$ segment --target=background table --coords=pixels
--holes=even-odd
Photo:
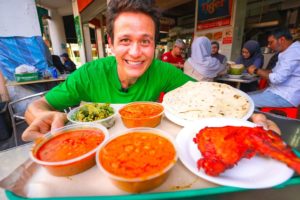
[[[237,83],[237,86],[235,86],[239,89],[240,88],[240,84],[243,83],[250,83],[258,80],[259,78],[260,77],[252,76],[243,76],[240,78],[231,78],[227,75],[222,75],[224,76],[218,77],[215,79],[218,81],[232,82]]]
[[[55,78],[43,79],[32,81],[19,82],[13,81],[8,81],[6,84],[6,86],[18,86],[32,84],[43,83],[58,82],[64,81],[67,78],[65,77],[58,77],[60,78]]]

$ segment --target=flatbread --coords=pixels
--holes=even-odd
[[[190,120],[197,120],[202,118],[213,117],[220,117],[243,118],[247,114],[251,106],[247,95],[239,90],[232,87],[226,84],[219,83],[213,82],[189,82],[184,85],[168,93],[164,96],[163,103],[164,107],[172,114],[183,119]]]

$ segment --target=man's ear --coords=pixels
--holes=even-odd
[[[113,46],[113,42],[110,36],[107,35],[107,38],[109,46]]]
[[[286,40],[284,36],[281,36],[279,39],[281,43],[281,44],[285,42]]]
[[[109,36],[107,36],[107,40],[108,40],[109,47],[112,51],[113,52],[114,52],[113,43],[113,41],[111,37]]]

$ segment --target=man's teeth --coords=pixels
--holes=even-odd
[[[139,62],[126,60],[127,63],[133,65],[137,65],[142,64],[142,61],[137,61]]]

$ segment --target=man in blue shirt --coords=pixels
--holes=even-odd
[[[273,31],[268,37],[268,47],[275,51],[279,51],[278,60],[275,66],[272,70],[265,70],[257,68],[254,66],[248,67],[248,72],[251,74],[255,74],[259,76],[268,80],[270,86],[266,90],[249,93],[254,102],[256,107],[298,107],[300,103],[300,41],[293,42],[292,37],[290,33],[287,29],[278,28]]]
[[[226,65],[227,59],[225,55],[219,53],[219,43],[216,41],[212,41],[211,44],[211,56],[217,58],[220,62],[222,64]]]
[[[71,73],[76,70],[76,66],[72,60],[70,59],[68,54],[67,53],[63,53],[61,56],[64,62],[64,68],[66,69],[64,69],[66,73]]]

